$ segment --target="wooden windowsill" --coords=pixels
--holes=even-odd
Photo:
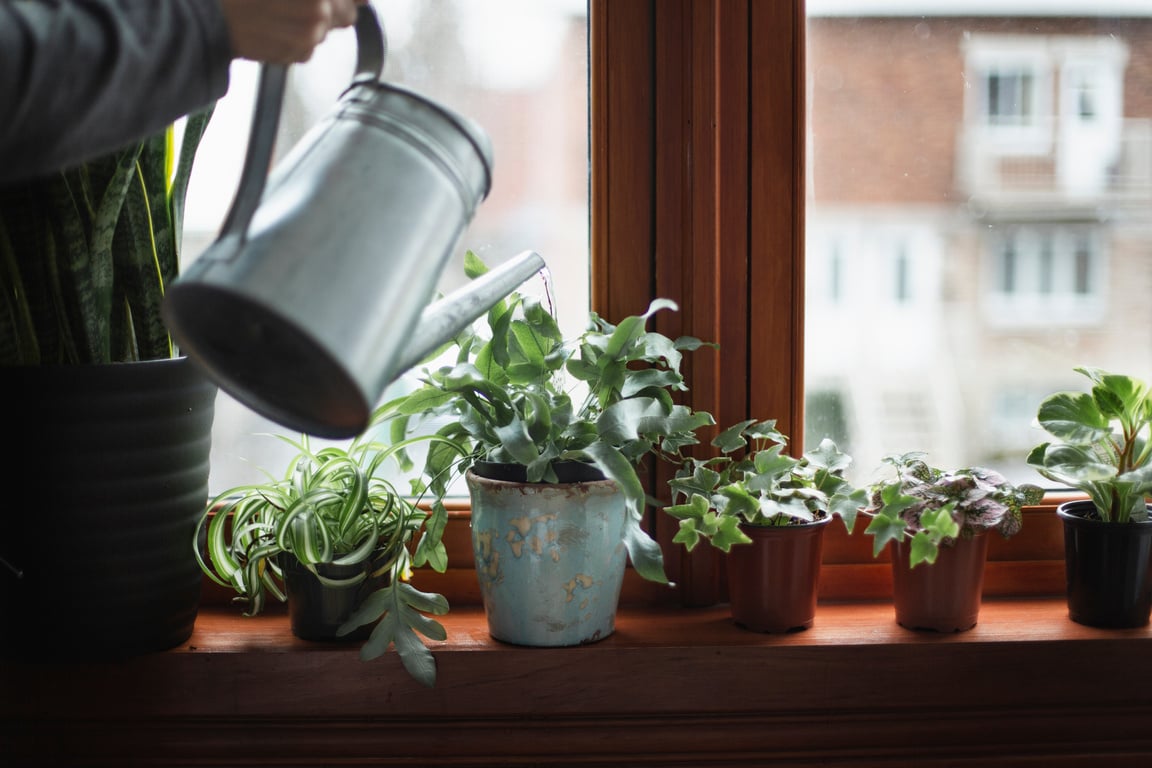
[[[813,628],[786,635],[762,635],[734,626],[724,605],[703,609],[624,608],[613,636],[579,648],[519,648],[490,639],[481,609],[457,606],[443,620],[449,640],[432,644],[440,675],[435,689],[424,688],[407,677],[394,654],[363,663],[356,644],[317,644],[294,639],[283,614],[244,619],[228,606],[206,606],[188,643],[167,652],[109,664],[8,665],[3,668],[0,743],[7,743],[16,765],[34,765],[37,750],[72,765],[202,765],[216,760],[227,765],[609,765],[760,765],[772,755],[787,765],[810,765],[827,758],[858,765],[953,765],[963,762],[1022,765],[1146,765],[1152,753],[1152,698],[1146,690],[1152,667],[1152,629],[1100,630],[1072,623],[1062,599],[987,599],[978,625],[967,633],[943,634],[907,631],[895,623],[890,602],[821,604]]]

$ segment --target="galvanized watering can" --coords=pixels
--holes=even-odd
[[[433,303],[438,278],[491,185],[492,155],[489,139],[475,123],[417,94],[380,82],[386,48],[384,34],[372,7],[363,4],[355,27],[358,53],[355,77],[327,117],[307,133],[269,175],[269,168],[287,74],[283,66],[263,65],[248,149],[239,188],[218,238],[170,288],[162,306],[167,327],[185,354],[201,365],[222,389],[253,410],[292,429],[322,437],[343,438],[362,433],[385,388],[545,266],[538,254],[524,252],[459,290]]]

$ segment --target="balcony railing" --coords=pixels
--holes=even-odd
[[[1109,153],[1100,143],[1084,139],[1069,140],[1055,122],[1049,131],[1038,131],[1036,141],[1029,143],[1017,137],[1010,143],[986,126],[972,126],[961,130],[958,141],[956,174],[958,190],[967,197],[973,197],[990,207],[1024,205],[1061,207],[1070,206],[1147,203],[1152,197],[1152,119],[1123,120],[1115,150]]]

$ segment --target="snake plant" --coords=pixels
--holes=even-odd
[[[170,358],[176,354],[159,312],[165,287],[178,276],[185,195],[196,151],[212,113],[212,107],[187,118],[177,156],[175,125],[122,150],[48,176],[0,188],[0,278],[4,290],[0,302],[0,365],[87,364]]]

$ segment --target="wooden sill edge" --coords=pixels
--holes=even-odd
[[[896,624],[891,601],[868,601],[819,604],[812,628],[779,635],[751,632],[735,624],[725,604],[706,608],[622,607],[618,613],[615,633],[584,648],[605,652],[614,649],[659,648],[706,648],[834,647],[864,645],[895,645],[1087,641],[1108,640],[1136,640],[1152,642],[1152,628],[1106,629],[1088,627],[1069,620],[1064,598],[985,598],[976,627],[964,632],[942,633],[909,630]],[[207,606],[201,609],[190,641],[167,653],[292,653],[355,652],[359,642],[318,643],[301,640],[291,635],[287,616],[281,611],[248,618],[229,606]],[[448,615],[437,618],[447,631],[447,640],[426,643],[434,653],[481,652],[530,653],[541,649],[518,647],[490,637],[482,607],[469,605],[453,608]]]

